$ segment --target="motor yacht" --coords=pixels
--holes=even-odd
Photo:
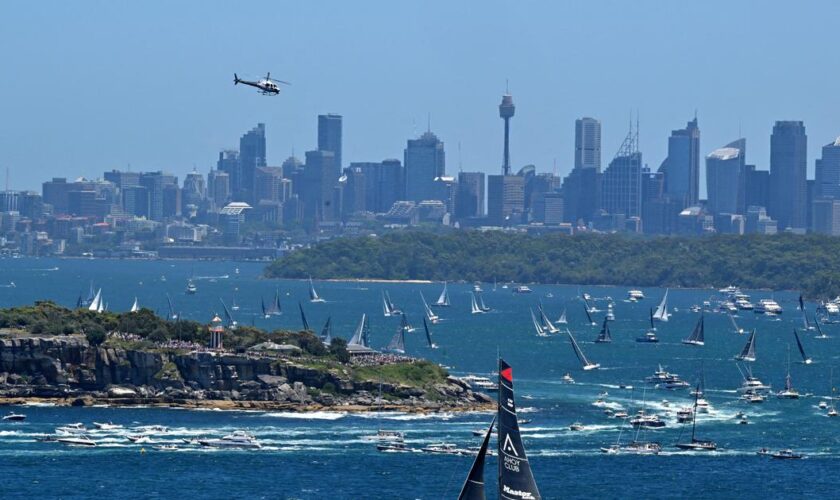
[[[9,412],[8,414],[2,417],[2,420],[7,421],[23,421],[26,419],[26,415],[13,412]]]
[[[64,444],[74,446],[79,446],[96,447],[96,442],[86,435],[80,435],[61,437],[57,438],[55,441]]]
[[[206,447],[223,448],[238,448],[257,449],[261,448],[261,445],[254,436],[249,434],[242,430],[238,430],[228,435],[218,439],[211,439],[199,440],[199,444]]]

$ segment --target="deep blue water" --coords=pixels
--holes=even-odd
[[[485,283],[485,300],[494,312],[474,316],[469,313],[469,285],[449,284],[453,306],[439,311],[444,320],[432,329],[440,350],[428,350],[420,332],[407,338],[408,352],[450,366],[454,374],[491,374],[498,351],[513,365],[519,407],[532,422],[522,433],[544,498],[621,497],[652,498],[684,496],[705,498],[836,497],[840,459],[840,418],[830,420],[816,404],[830,397],[829,369],[838,365],[840,325],[825,325],[829,339],[816,339],[813,332],[800,332],[813,364],[800,364],[791,329],[802,325],[795,294],[749,291],[754,302],[772,295],[786,309],[780,321],[742,311],[737,320],[744,329],[757,328],[757,360],[752,366],[754,374],[777,389],[783,385],[790,347],[793,384],[805,396],[797,400],[768,399],[763,405],[749,405],[736,399],[741,377],[732,358],[743,347],[747,337],[733,332],[725,315],[706,314],[706,345],[700,348],[681,345],[698,317],[688,309],[717,293],[712,290],[671,290],[669,304],[678,309],[668,323],[658,325],[659,345],[638,344],[633,340],[645,331],[648,308],[657,303],[664,290],[645,288],[647,299],[637,304],[625,303],[626,287],[580,287],[593,296],[616,298],[613,344],[592,344],[599,328],[586,326],[577,286],[533,286],[534,294],[520,296]],[[323,412],[306,418],[284,413],[199,411],[147,409],[25,407],[25,424],[0,423],[0,498],[178,497],[227,498],[455,498],[471,463],[471,457],[379,453],[366,438],[380,427],[404,431],[411,447],[444,441],[470,447],[479,444],[470,431],[489,422],[490,414],[357,416]],[[112,309],[128,309],[136,294],[141,304],[166,314],[168,292],[183,316],[206,322],[220,307],[218,298],[239,303],[238,321],[268,328],[300,328],[297,301],[302,300],[311,325],[318,329],[331,314],[336,335],[349,337],[362,312],[370,314],[374,347],[386,345],[399,321],[381,314],[380,292],[385,289],[416,325],[421,320],[420,290],[430,302],[437,298],[440,284],[315,283],[326,304],[307,303],[307,282],[259,280],[262,265],[224,262],[110,261],[23,259],[0,261],[0,284],[15,282],[15,287],[0,288],[0,307],[47,298],[71,306],[93,279]],[[265,448],[254,451],[203,450],[186,446],[174,452],[128,443],[129,429],[92,434],[100,446],[89,450],[37,442],[36,437],[68,422],[109,421],[127,426],[162,424],[171,429],[158,439],[175,442],[182,438],[221,435],[236,429],[247,429],[258,437]],[[721,450],[702,456],[673,450],[682,428],[672,416],[676,408],[691,403],[688,391],[642,390],[644,377],[653,373],[659,363],[693,383],[703,371],[712,411],[697,418],[698,436],[716,440]],[[606,390],[606,403],[635,411],[643,402],[666,419],[668,426],[643,437],[661,442],[666,451],[658,457],[604,456],[598,448],[617,442],[621,421],[607,418],[594,400]],[[528,309],[541,300],[553,320],[567,307],[570,327],[588,356],[602,365],[602,370],[582,372],[565,336],[539,338],[534,333]],[[269,321],[256,317],[261,296],[269,300],[279,286],[285,314]],[[808,455],[805,461],[775,461],[754,455],[762,447],[795,449]],[[485,477],[491,490],[495,482],[495,459],[490,457]],[[183,293],[189,276],[195,276],[199,292],[192,297]],[[738,425],[734,416],[739,410],[748,413],[750,425]],[[577,381],[573,386],[559,383],[568,370]],[[573,422],[585,423],[587,430],[575,433],[567,428]],[[632,384],[636,390],[617,389],[619,384]]]

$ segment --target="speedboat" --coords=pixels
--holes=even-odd
[[[654,331],[648,331],[642,336],[636,338],[636,342],[643,343],[658,343],[658,339]]]
[[[450,443],[435,443],[422,448],[421,451],[428,453],[442,454],[457,455],[468,455],[472,453],[468,450],[459,448],[455,445]]]
[[[762,456],[768,456],[772,454],[771,450],[765,447],[761,447],[756,453],[757,455]]]
[[[746,392],[742,397],[742,399],[749,403],[762,403],[766,400],[764,396],[758,393],[754,392]]]
[[[148,444],[152,442],[150,437],[147,435],[128,435],[127,438],[129,441],[135,444]]]
[[[377,441],[382,442],[395,442],[404,441],[404,435],[402,431],[379,430],[376,437]]]
[[[6,415],[2,418],[2,420],[7,421],[23,421],[26,419],[26,415],[12,412],[8,412],[10,413]]]
[[[97,422],[93,422],[93,424],[97,429],[104,430],[111,430],[120,429],[124,427],[121,425],[111,423],[113,422],[101,423]]]
[[[525,294],[532,293],[532,291],[528,286],[524,285],[521,285],[514,288],[514,293],[519,294]]]
[[[770,454],[771,457],[775,459],[800,459],[804,458],[804,455],[797,453],[790,449],[784,449],[786,450],[781,450],[774,453]]]
[[[404,442],[399,441],[397,442],[382,442],[378,443],[376,447],[378,451],[387,452],[407,452],[411,451]]]
[[[708,413],[711,407],[708,401],[701,397],[697,397],[699,398],[696,401],[696,406],[698,407],[698,411],[705,413]]]
[[[195,294],[197,291],[197,287],[192,280],[189,280],[186,289],[186,293],[189,294]]]
[[[818,404],[818,408],[821,409],[827,409],[828,406],[826,402],[824,401],[820,401]]]
[[[56,432],[62,434],[86,434],[87,430],[83,423],[74,423],[61,426],[56,428]]]
[[[838,414],[837,410],[833,407],[832,408],[831,407],[827,413],[828,418],[829,417],[837,417],[838,415]]]
[[[675,444],[676,447],[683,450],[692,451],[714,451],[717,449],[715,441],[703,440],[698,440],[692,439],[692,441],[684,443],[679,443]]]
[[[676,414],[678,423],[684,423],[692,421],[693,417],[693,407],[685,407],[678,410]]]
[[[569,427],[571,431],[581,431],[585,430],[585,426],[582,423],[576,422],[572,424]]]
[[[96,442],[86,435],[82,434],[83,435],[74,436],[60,437],[56,439],[56,442],[73,446],[85,446],[92,447],[96,446]]]
[[[615,418],[620,419],[624,419],[628,417],[628,413],[626,411],[621,410],[617,411],[613,414],[614,419]]]
[[[175,451],[179,449],[177,445],[171,444],[161,444],[163,445],[158,445],[154,446],[154,449],[160,451]]]
[[[567,372],[560,380],[564,383],[570,384],[574,384],[576,380],[574,380],[569,372]]]
[[[665,427],[665,423],[659,416],[651,414],[651,415],[646,414],[644,410],[640,410],[635,417],[630,420],[630,424],[634,427],[657,428]]]
[[[629,301],[634,302],[645,299],[645,297],[644,293],[640,290],[633,289],[635,290],[629,290],[628,293],[627,297]]]
[[[757,378],[753,376],[747,376],[739,389],[740,391],[745,392],[765,391],[771,389],[771,387],[763,383]]]
[[[257,449],[261,448],[261,444],[257,441],[255,437],[242,430],[237,430],[231,434],[218,439],[213,439],[199,440],[199,444],[206,447],[221,448],[242,448]]]

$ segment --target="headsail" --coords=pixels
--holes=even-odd
[[[403,320],[397,331],[391,340],[386,348],[386,350],[394,353],[403,354],[405,353],[405,333],[407,329],[405,321],[405,316],[403,316]]]
[[[668,312],[667,304],[668,290],[668,288],[663,296],[662,300],[654,313],[654,319],[659,321],[666,322],[669,320],[670,315]]]
[[[332,340],[331,315],[330,317],[329,315],[322,330],[320,336],[322,343],[329,345],[331,344]]]
[[[424,331],[428,344],[429,348],[434,349],[438,347],[432,340],[431,334],[427,323],[425,317],[423,320]]]
[[[484,312],[479,306],[477,302],[475,292],[471,292],[471,313],[474,314],[480,314]]]
[[[363,313],[360,321],[352,337],[348,343],[349,345],[367,346],[363,343],[364,341],[364,331],[367,320],[366,315]]]
[[[228,324],[228,328],[233,329],[237,328],[237,323],[232,316],[229,309],[221,298],[219,298],[220,302],[223,307],[224,314]],[[171,308],[171,301],[170,306]]]
[[[585,312],[589,323],[590,325],[594,325],[596,324],[593,320],[590,314],[588,307],[586,307],[586,304],[584,304],[585,308]]]
[[[742,361],[748,361],[752,362],[756,361],[755,343],[756,331],[754,328],[750,334],[750,335],[746,344],[738,356],[735,358]]]
[[[565,306],[561,314],[561,315],[556,322],[558,324],[566,324],[568,323],[566,315],[566,309]]]
[[[303,330],[310,330],[310,328],[303,309],[301,304],[299,301],[299,309],[302,322]]]
[[[95,294],[88,307],[89,311],[98,312],[100,311],[102,302],[101,297],[101,287]]]
[[[539,303],[538,307],[542,325],[543,329],[548,333],[558,333],[560,330],[552,324],[547,316],[544,311],[541,303]]]
[[[317,293],[314,287],[314,285],[311,276],[309,277],[310,291],[309,289],[310,302],[324,302],[324,298],[323,300]]]
[[[500,359],[499,364],[498,433],[497,439],[498,447],[498,487],[500,499],[533,500],[542,499],[532,473],[521,438],[518,425],[513,387],[512,369],[504,360]]]
[[[799,336],[797,330],[794,328],[793,330],[798,348],[802,358],[804,364],[811,364],[812,360],[807,356],[805,352]]]
[[[537,319],[534,313],[533,309],[529,308],[529,309],[534,327],[538,336],[547,336],[543,327]]]
[[[444,282],[444,286],[442,291],[440,295],[435,304],[437,306],[446,307],[450,305],[450,303],[447,286],[447,282]]]
[[[134,301],[130,310],[130,312],[138,312],[140,309],[137,297],[135,295]]]
[[[425,313],[425,318],[428,318],[429,321],[436,324],[439,320],[439,318],[429,306],[421,290],[420,294],[424,309]]]
[[[476,295],[477,296],[479,309],[484,312],[489,312],[491,309],[484,303],[482,294],[479,292],[477,292]]]
[[[607,318],[605,317],[603,323],[602,328],[598,336],[595,341],[597,343],[608,343],[612,342]]]
[[[471,468],[468,476],[457,499],[461,500],[486,500],[484,485],[484,473],[485,459],[491,435],[497,418],[495,416],[486,433],[481,446]]]

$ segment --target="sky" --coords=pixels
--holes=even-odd
[[[0,1],[0,169],[8,169],[10,189],[40,189],[41,182],[55,176],[96,178],[109,169],[164,170],[182,177],[194,168],[207,173],[223,148],[237,148],[239,137],[259,122],[266,123],[268,165],[279,165],[294,151],[297,156],[317,147],[317,114],[338,113],[344,116],[343,158],[345,162],[402,158],[406,141],[429,127],[445,144],[448,170],[501,172],[503,124],[497,112],[507,81],[517,109],[511,124],[511,157],[514,168],[533,163],[539,172],[567,173],[573,166],[575,118],[589,115],[602,121],[602,167],[615,155],[633,119],[639,115],[642,158],[655,171],[667,153],[667,136],[698,114],[703,155],[742,136],[747,138],[747,162],[769,168],[769,137],[775,120],[804,120],[808,136],[808,169],[810,178],[821,147],[840,135],[840,66],[837,62],[837,24],[840,2],[716,1],[688,2],[638,1],[307,1],[299,2],[143,1]],[[233,85],[233,72],[255,78],[268,72],[293,84],[274,97],[261,96],[253,89]],[[701,168],[701,196],[706,191]]]

